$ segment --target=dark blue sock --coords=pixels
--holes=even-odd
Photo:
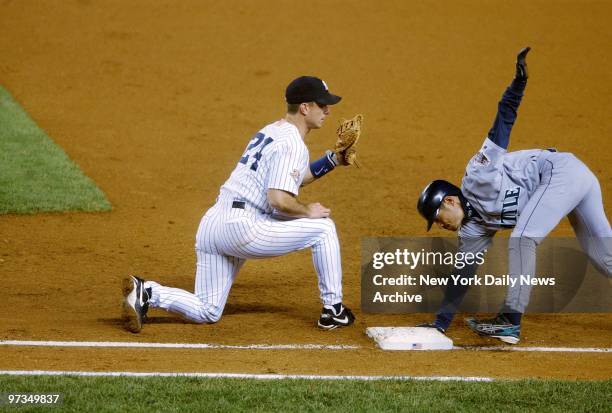
[[[447,331],[454,317],[454,313],[438,313],[434,322],[434,323],[437,327],[441,328],[445,331]]]
[[[514,312],[512,313],[503,313],[503,314],[510,323],[514,325],[520,325],[521,323],[522,313],[518,313]]]

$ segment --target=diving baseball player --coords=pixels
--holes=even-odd
[[[509,243],[509,275],[517,279],[521,274],[535,276],[536,247],[562,219],[567,215],[583,248],[596,268],[610,277],[612,273],[612,231],[604,210],[599,182],[589,168],[571,153],[558,152],[554,149],[508,152],[509,138],[528,78],[526,56],[531,48],[525,48],[518,54],[515,78],[502,96],[494,123],[479,151],[468,162],[460,189],[447,181],[437,180],[430,183],[421,194],[417,206],[420,213],[428,222],[428,231],[434,223],[445,229],[458,232],[460,252],[484,252],[497,230],[512,229]],[[516,344],[520,341],[521,318],[529,302],[531,287],[517,283],[515,287],[509,287],[502,310],[495,318],[486,320],[466,319],[467,326],[480,335],[497,338],[507,343]],[[448,286],[435,322],[421,326],[433,327],[443,332],[447,330],[468,287]],[[469,277],[476,273],[476,265],[466,265],[460,272],[462,276]]]
[[[131,276],[124,281],[124,319],[130,331],[139,333],[149,307],[160,308],[176,313],[196,323],[215,323],[221,318],[233,282],[245,260],[280,256],[306,248],[311,248],[323,308],[318,323],[319,327],[327,330],[351,325],[355,319],[353,313],[342,302],[342,268],[338,237],[330,209],[318,203],[302,204],[297,199],[300,187],[310,183],[344,163],[343,154],[329,151],[321,158],[311,163],[304,138],[312,129],[319,129],[330,112],[330,106],[339,102],[342,98],[330,93],[325,82],[316,77],[302,76],[292,81],[286,89],[287,112],[285,117],[262,128],[251,139],[228,180],[222,185],[216,203],[203,215],[197,232],[195,247],[197,259],[194,293]]]

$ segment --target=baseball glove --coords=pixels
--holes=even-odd
[[[336,132],[337,136],[338,137],[333,150],[340,164],[345,165],[351,165],[355,164],[357,155],[355,147],[359,139],[363,121],[363,115],[359,114],[348,120],[342,120]]]

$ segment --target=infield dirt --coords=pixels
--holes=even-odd
[[[431,2],[324,2],[102,1],[22,1],[0,2],[0,80],[36,121],[104,191],[115,208],[110,213],[90,214],[79,213],[0,217],[0,274],[4,285],[0,309],[0,337],[5,340],[86,340],[249,344],[262,343],[315,343],[360,345],[362,349],[342,351],[156,350],[3,348],[0,369],[268,372],[330,374],[467,375],[477,376],[600,379],[612,377],[610,353],[587,354],[470,352],[430,353],[387,353],[376,349],[363,333],[368,325],[409,325],[430,319],[428,315],[373,315],[360,313],[360,238],[366,236],[426,236],[425,225],[415,210],[416,198],[425,184],[436,177],[458,182],[467,161],[479,147],[492,122],[500,95],[512,77],[515,52],[530,44],[530,80],[512,137],[511,150],[553,146],[577,154],[599,177],[609,217],[612,198],[612,122],[611,3],[603,1]],[[359,317],[355,327],[325,333],[314,328],[321,307],[309,250],[280,258],[247,262],[234,285],[223,319],[216,325],[191,325],[161,311],[151,311],[152,322],[137,336],[123,330],[119,323],[121,277],[133,273],[174,286],[192,290],[194,274],[194,237],[201,215],[212,203],[253,132],[284,114],[283,92],[288,81],[301,74],[319,75],[343,98],[323,127],[306,138],[313,158],[333,144],[336,121],[359,112],[365,115],[365,128],[359,146],[362,169],[342,168],[303,190],[302,199],[330,207],[339,232],[343,256],[345,301]],[[526,315],[522,346],[612,347],[612,318],[609,314]],[[474,336],[458,321],[448,333],[458,345],[496,344]],[[565,220],[552,236],[572,236],[571,228]],[[436,229],[427,235],[445,236]]]

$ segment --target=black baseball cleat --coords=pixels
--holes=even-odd
[[[149,306],[150,294],[144,286],[144,280],[136,276],[129,276],[123,280],[123,292],[124,298],[122,316],[126,329],[134,333],[140,332],[144,323]]]
[[[345,327],[354,323],[355,317],[350,309],[339,303],[332,306],[327,304],[323,307],[321,315],[318,321],[318,327],[325,330],[331,330],[340,327]]]

